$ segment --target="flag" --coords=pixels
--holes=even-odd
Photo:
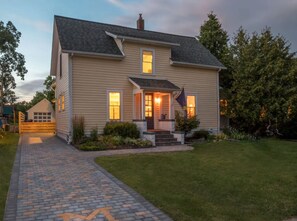
[[[175,98],[176,100],[183,109],[186,107],[186,99],[184,89],[183,87],[182,90]]]

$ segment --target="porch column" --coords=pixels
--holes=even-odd
[[[174,112],[173,96],[173,95],[174,94],[170,93],[169,98],[169,107],[170,105],[169,112],[169,119],[175,119]]]
[[[142,118],[142,120],[145,120],[145,94],[143,90],[142,89],[141,95],[141,99],[142,97],[141,101],[142,109],[141,107],[142,110],[142,114],[141,112]]]

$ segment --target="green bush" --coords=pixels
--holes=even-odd
[[[85,126],[84,117],[82,116],[74,116],[72,119],[73,129],[72,133],[73,137],[73,142],[74,144],[78,144],[83,140],[85,133]]]
[[[104,129],[104,135],[120,136],[124,138],[128,137],[137,139],[140,135],[140,133],[136,125],[136,124],[128,122],[107,122]]]
[[[79,144],[79,149],[85,151],[93,151],[102,150],[106,150],[109,148],[103,145],[98,142],[92,141],[87,141],[87,142],[80,145]]]
[[[182,131],[186,134],[192,130],[193,129],[197,128],[199,126],[200,122],[197,118],[197,115],[190,117],[186,118],[182,112],[180,111],[175,111],[175,130],[178,131]]]
[[[209,138],[207,137],[211,134],[206,130],[198,130],[200,131],[195,131],[192,136],[192,138],[197,139],[205,138],[203,139],[207,140]]]
[[[96,127],[92,129],[90,135],[90,139],[93,141],[98,141],[98,128]]]
[[[245,132],[241,132],[234,128],[230,127],[223,129],[223,133],[227,135],[229,139],[240,140],[256,140],[256,137],[252,135],[244,133]]]

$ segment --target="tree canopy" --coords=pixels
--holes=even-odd
[[[16,50],[18,47],[20,42],[21,34],[16,28],[10,20],[6,25],[0,20],[0,82],[1,86],[0,107],[0,113],[2,116],[3,110],[3,106],[5,102],[13,103],[16,99],[13,89],[16,87],[15,80],[12,74],[14,73],[18,76],[23,80],[27,71],[25,64],[25,59],[23,55]]]

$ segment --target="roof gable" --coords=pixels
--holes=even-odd
[[[51,111],[49,112],[54,112],[52,105],[45,97],[44,99],[39,102],[32,107],[28,110],[26,112],[36,111],[37,112],[46,112]]]
[[[144,39],[157,42],[166,42],[170,44],[171,50],[171,59],[172,61],[196,64],[208,66],[212,66],[218,68],[224,68],[224,65],[217,60],[195,37],[182,36],[151,31],[142,30],[114,25],[88,21],[69,18],[59,16],[55,16],[55,22],[62,50],[67,51],[104,54],[108,55],[123,56],[113,37],[106,33],[111,33],[117,36],[127,37],[137,39]]]

